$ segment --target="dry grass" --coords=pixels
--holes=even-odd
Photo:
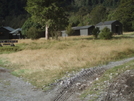
[[[13,69],[13,73],[24,77],[34,84],[35,85],[39,87],[41,87],[48,84],[52,82],[56,79],[59,78],[64,75],[65,72],[75,70],[79,70],[80,68],[84,68],[102,64],[112,60],[112,61],[123,57],[129,55],[133,54],[134,50],[134,40],[133,38],[127,39],[123,39],[103,40],[86,40],[91,38],[90,37],[86,37],[78,38],[74,37],[76,38],[68,38],[63,40],[57,41],[49,40],[51,41],[44,41],[44,39],[36,40],[37,41],[29,40],[19,40],[19,44],[28,43],[26,47],[33,47],[34,45],[34,50],[30,49],[32,48],[27,48],[22,51],[14,53],[8,54],[2,54],[1,53],[0,58],[5,58],[9,60],[7,61],[10,61],[9,67],[10,65]],[[36,49],[39,45],[40,47],[41,48],[37,49]]]

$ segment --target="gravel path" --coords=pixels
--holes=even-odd
[[[37,89],[29,83],[28,82],[24,82],[21,78],[16,77],[12,75],[11,75],[9,71],[1,67],[0,68],[0,101],[82,101],[76,97],[80,94],[78,93],[87,86],[100,75],[107,69],[120,65],[121,65],[132,60],[134,60],[134,57],[133,57],[131,58],[130,58],[115,62],[110,62],[109,64],[101,66],[95,67],[89,69],[85,69],[79,72],[80,73],[73,74],[68,78],[64,78],[59,81],[60,82],[55,83],[55,88],[52,90],[48,92],[43,92],[42,90],[38,89]],[[89,101],[85,99],[84,101]]]
[[[0,67],[0,101],[45,101],[43,100],[44,94],[45,93],[40,90],[38,90],[33,86],[29,83],[28,82],[24,82],[21,78],[16,77],[10,74],[10,72],[5,69]]]

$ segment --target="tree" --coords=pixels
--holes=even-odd
[[[92,10],[90,14],[91,22],[93,24],[99,23],[100,21],[105,20],[107,16],[106,13],[106,8],[104,6],[100,5],[97,6]]]
[[[65,13],[63,7],[61,7],[58,1],[59,0],[29,0],[27,1],[27,5],[26,9],[28,13],[30,13],[33,20],[41,24],[43,28],[44,26],[45,28],[45,36],[47,40],[48,38],[48,28],[54,25],[56,26],[54,26],[56,29],[59,28],[59,22],[61,25],[61,21],[66,21]]]
[[[100,31],[98,27],[97,27],[93,29],[92,33],[95,39],[97,39],[98,35],[99,35]]]
[[[134,30],[134,10],[133,12],[134,8],[134,1],[132,0],[121,0],[120,4],[119,5],[114,14],[114,18],[117,20],[118,20],[123,23],[124,31],[129,31]]]
[[[66,34],[70,35],[74,33],[74,30],[72,28],[72,24],[70,23],[66,28]]]

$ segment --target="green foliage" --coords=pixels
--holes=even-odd
[[[92,33],[95,39],[97,38],[100,32],[99,28],[97,27],[93,29]]]
[[[8,53],[20,51],[23,50],[19,47],[15,46],[16,47],[6,46],[2,46],[4,47],[0,47],[0,54]]]
[[[74,13],[70,13],[71,16],[69,18],[69,23],[72,23],[73,26],[77,26],[80,22],[79,16],[75,16],[77,15]]]
[[[60,5],[60,2],[59,2],[55,0],[51,0],[51,2],[47,0],[28,0],[27,2],[27,6],[26,8],[27,12],[31,14],[33,20],[36,22],[40,23],[42,27],[51,28],[51,31],[56,31],[61,29],[67,21],[67,20],[64,10]]]
[[[2,24],[5,26],[9,26],[13,28],[21,28],[27,18],[27,15],[26,14],[22,14],[17,16],[15,15],[13,15],[7,16],[5,18],[3,22],[2,20]]]
[[[31,18],[28,18],[25,22],[22,27],[22,34],[24,37],[28,37],[28,32],[29,28],[34,27],[38,29],[42,28],[41,27],[38,23],[33,22]]]
[[[120,0],[63,0],[65,1],[57,0],[1,0],[0,5],[0,25],[9,26],[16,28],[21,27],[27,18],[27,13],[31,14],[33,19],[37,22],[41,24],[44,29],[45,25],[46,24],[50,24],[49,27],[51,26],[55,26],[55,21],[58,21],[59,23],[58,19],[63,20],[64,17],[62,18],[61,14],[65,15],[66,12],[68,14],[69,22],[73,24],[73,26],[81,26],[90,24],[94,23],[97,24],[94,21],[94,17],[90,14],[91,10],[94,10],[95,7],[99,5],[103,5],[107,9],[112,11],[113,10],[109,8],[115,8],[119,2]],[[103,21],[106,20],[106,16],[108,16],[103,14],[102,15],[96,15],[101,18],[102,18]],[[27,12],[23,9],[26,8]],[[98,12],[99,14],[103,12],[100,11],[100,13]],[[105,12],[108,14],[109,14],[109,12]],[[104,15],[103,17],[101,16]],[[64,22],[66,21],[61,21]],[[91,11],[93,12],[95,11]],[[61,25],[60,23],[59,25]],[[62,25],[64,25],[63,23]],[[121,0],[122,1],[124,0]],[[99,11],[99,8],[98,9]],[[110,13],[111,15],[111,12]]]
[[[124,31],[129,31],[134,30],[134,26],[133,28],[134,24],[134,14],[133,9],[134,11],[134,7],[133,4],[134,6],[134,1],[132,0],[121,0],[120,4],[116,10],[115,15],[114,13],[114,18],[122,22],[123,23]]]
[[[19,77],[25,74],[26,73],[30,72],[30,70],[26,69],[18,69],[20,70],[16,70],[12,72],[13,75]]]
[[[99,38],[102,39],[112,39],[112,37],[113,33],[109,31],[111,30],[110,29],[106,27],[103,29],[102,29],[99,35]]]
[[[74,3],[76,7],[80,7],[88,5],[88,1],[90,0],[74,0]]]
[[[52,30],[50,30],[50,34],[53,40],[54,39],[58,40],[58,38],[61,34],[61,32],[59,31],[54,30],[56,31]]]
[[[92,24],[96,24],[104,20],[105,21],[107,17],[107,12],[106,7],[103,6],[103,5],[99,5],[97,6],[92,10],[90,14],[91,22]]]
[[[0,16],[1,20],[0,23],[2,23],[2,25],[6,26],[10,26],[14,28],[16,28],[21,27],[26,19],[27,14],[25,10],[24,9],[25,3],[26,5],[26,0],[1,0],[0,3]]]
[[[34,23],[32,22],[31,18],[28,18],[25,22],[22,27],[22,35],[26,37],[27,37],[27,32],[29,28],[33,26]]]
[[[27,34],[28,38],[35,39],[36,39],[40,38],[43,32],[41,30],[34,27],[33,27],[29,28],[29,29],[27,33],[29,34]]]
[[[70,35],[74,33],[74,30],[72,28],[72,24],[69,24],[66,28],[66,34]]]

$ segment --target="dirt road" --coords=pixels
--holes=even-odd
[[[83,70],[73,76],[72,77],[65,80],[63,80],[57,83],[54,89],[48,92],[44,92],[40,89],[35,89],[37,88],[33,86],[29,83],[24,81],[20,78],[14,76],[10,74],[10,71],[1,67],[0,68],[0,101],[88,101],[89,99],[88,97],[83,100],[79,99],[78,96],[79,96],[81,92],[80,91],[85,88],[85,86],[89,85],[92,81],[97,79],[105,70],[106,69],[113,68],[111,67],[117,66],[129,61],[134,60],[134,57],[127,59],[125,59],[120,61],[114,62],[112,62],[107,65],[102,66],[94,68],[90,68],[90,69]]]
[[[33,86],[29,83],[28,82],[24,82],[21,78],[16,77],[12,75],[11,75],[9,71],[5,69],[0,67],[0,101],[45,101],[43,100],[44,94],[45,93],[40,90],[38,90]]]

